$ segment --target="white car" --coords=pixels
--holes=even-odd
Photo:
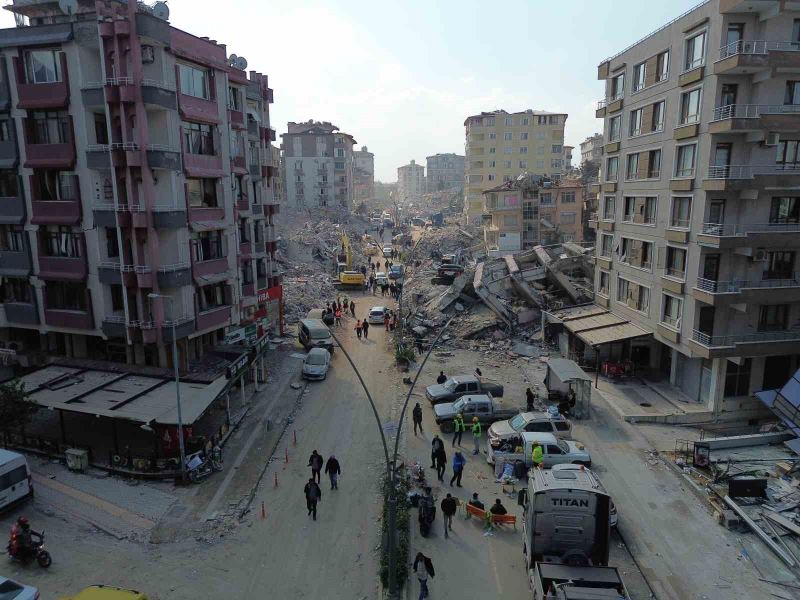
[[[554,471],[575,470],[587,469],[584,466],[575,464],[560,464],[554,465],[550,468]],[[610,505],[610,516],[609,520],[611,528],[612,527],[616,526],[618,522],[618,512],[612,498],[611,500]],[[595,471],[593,473],[595,478],[600,484],[601,491],[606,491]]]
[[[307,379],[316,379],[325,380],[330,364],[330,352],[323,348],[312,348],[305,357],[302,370],[302,376]]]
[[[4,600],[39,600],[40,594],[37,588],[30,586],[24,585],[6,578],[0,576],[0,598]]]
[[[378,324],[383,325],[385,316],[389,310],[385,307],[381,306],[375,306],[370,309],[368,317],[368,322],[371,324]]]
[[[384,246],[382,250],[382,255],[383,253],[384,258],[391,258],[393,249],[391,246]]]
[[[385,272],[377,272],[375,276],[375,281],[378,286],[384,286],[384,285],[388,286],[390,282]]]

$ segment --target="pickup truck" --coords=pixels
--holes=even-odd
[[[441,403],[434,406],[435,421],[444,433],[452,432],[454,428],[454,419],[457,414],[461,413],[468,428],[476,416],[483,425],[489,423],[510,418],[517,413],[518,409],[504,406],[501,402],[494,399],[488,394],[464,395],[453,403]]]
[[[427,386],[426,391],[426,396],[432,405],[444,402],[453,402],[465,394],[474,394],[487,393],[496,398],[503,397],[504,390],[502,385],[483,382],[473,375],[460,375],[449,378],[442,384],[436,384]]]
[[[560,464],[570,464],[583,465],[587,467],[591,466],[591,455],[582,443],[572,440],[565,440],[557,438],[551,433],[521,432],[516,438],[505,441],[509,446],[515,448],[510,452],[502,452],[492,446],[487,441],[487,454],[486,459],[489,464],[494,464],[498,458],[512,463],[517,460],[523,460],[528,467],[532,466],[532,454],[534,442],[538,443],[543,451],[543,468],[548,469]]]

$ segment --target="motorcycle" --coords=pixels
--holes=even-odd
[[[10,558],[17,560],[25,564],[35,559],[42,568],[47,568],[52,564],[52,560],[51,556],[44,546],[44,532],[37,534],[40,540],[32,541],[30,547],[23,548],[20,542],[20,532],[16,525],[11,530],[10,538],[7,547],[7,551]]]
[[[436,513],[435,500],[432,496],[429,495],[421,497],[419,500],[418,517],[421,537],[427,537],[431,529]]]
[[[201,451],[194,454],[189,456],[188,455],[186,460],[187,476],[191,482],[198,482],[207,477],[214,472],[212,464],[208,457],[204,457]]]

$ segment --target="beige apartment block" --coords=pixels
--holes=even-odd
[[[547,176],[554,180],[559,179],[564,169],[564,129],[568,114],[529,110],[514,113],[498,110],[468,117],[464,122],[466,137],[466,165],[464,215],[467,222],[479,222],[484,206],[482,192],[514,179],[522,173]]]
[[[709,0],[669,23],[622,52],[599,63],[598,78],[605,82],[605,97],[598,105],[597,116],[604,119],[604,154],[599,181],[594,187],[600,198],[597,220],[596,283],[597,302],[650,334],[610,347],[613,358],[630,357],[666,378],[690,400],[706,406],[718,419],[754,415],[760,408],[751,395],[758,390],[780,387],[800,364],[800,279],[798,265],[800,232],[800,2]]]

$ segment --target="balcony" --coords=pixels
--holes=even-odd
[[[596,112],[596,118],[602,118],[611,113],[621,110],[623,103],[624,94],[620,93],[615,96],[598,101]]]
[[[50,326],[74,329],[94,329],[94,324],[91,297],[88,287],[85,291],[85,299],[84,303],[85,309],[80,309],[52,307],[48,307],[46,289],[44,295],[44,311],[45,323]]]
[[[212,283],[208,280],[224,280],[225,276],[221,279],[214,276],[227,275],[228,269],[228,257],[219,258],[192,263],[192,273],[195,280],[199,280],[202,284]]]
[[[9,135],[8,139],[0,140],[0,169],[15,169],[19,163],[19,150],[17,140],[15,120],[13,118],[6,121]]]
[[[129,325],[126,320],[124,315],[109,315],[104,318],[101,324],[101,329],[108,338],[126,338]]]
[[[22,251],[10,251],[6,250],[0,251],[0,275],[14,277],[28,277],[32,272],[33,268],[30,250],[26,233]]]
[[[744,133],[757,131],[780,132],[795,132],[798,128],[798,116],[800,116],[800,105],[783,104],[778,105],[737,104],[719,107],[714,109],[713,119],[709,124],[709,132],[717,134],[722,133]]]
[[[174,87],[166,82],[157,80],[147,79],[143,79],[141,83],[141,89],[142,99],[146,106],[152,108],[162,108],[168,110],[177,110],[177,95]]]
[[[256,121],[252,119],[248,119],[247,124],[248,137],[253,138],[259,138],[259,126]]]
[[[187,223],[187,212],[185,206],[178,206],[177,203],[162,205],[155,205],[152,212],[154,228],[159,228],[172,229],[185,227]]]
[[[781,0],[720,0],[719,11],[722,14],[734,14],[738,13],[747,14],[759,14],[761,20],[765,20],[771,16],[775,16],[781,12],[780,10]]]
[[[230,306],[224,305],[198,314],[196,318],[197,324],[196,331],[201,331],[213,328],[218,328],[230,323]]]
[[[28,168],[43,168],[69,170],[73,168],[76,160],[76,153],[74,143],[74,133],[72,117],[69,117],[69,121],[66,127],[67,132],[67,140],[51,143],[37,143],[30,141],[30,133],[33,127],[33,122],[29,119],[23,119],[24,130],[29,133],[25,137],[25,151],[26,159],[23,165]]]
[[[192,177],[213,178],[220,178],[225,176],[226,174],[223,168],[223,160],[221,154],[207,155],[187,153],[184,147],[183,160],[183,165],[187,175]]]
[[[253,246],[251,242],[247,241],[242,241],[239,246],[239,256],[241,257],[250,256],[253,252]]]
[[[87,277],[88,271],[87,262],[85,256],[75,257],[60,257],[39,255],[38,259],[39,265],[39,271],[38,276],[43,279],[74,281],[85,281]]]
[[[42,195],[35,177],[31,175],[30,182],[32,198],[31,203],[32,214],[30,223],[41,225],[55,224],[72,225],[79,223],[82,215],[77,175],[73,179],[73,190],[75,194],[73,198],[60,200],[41,199]]]
[[[249,197],[243,194],[236,201],[236,207],[239,211],[246,212],[250,210],[250,206]]]
[[[177,339],[184,339],[196,331],[194,317],[185,316],[174,320],[165,320],[162,327],[162,337],[165,343],[171,343],[173,339],[173,323],[174,325],[174,337]]]
[[[196,97],[184,94],[178,90],[178,106],[181,116],[187,120],[218,124],[220,120],[219,115],[219,108],[216,100]]]
[[[777,354],[790,354],[796,352],[800,338],[800,329],[789,330],[766,331],[725,335],[712,335],[696,330],[692,330],[691,344],[694,351],[704,358],[713,358],[731,356],[765,356]]]
[[[18,97],[17,108],[29,110],[54,109],[68,106],[70,97],[69,90],[69,80],[67,66],[66,53],[59,53],[62,81],[47,83],[30,83],[26,82],[25,66],[20,57],[12,57],[13,65],[16,76],[17,93]]]
[[[261,166],[258,164],[249,164],[249,174],[251,178],[255,181],[261,181],[263,177],[262,175]],[[299,173],[296,171],[294,172],[297,174]]]
[[[697,237],[697,241],[699,245],[715,248],[755,247],[780,248],[788,246],[790,241],[800,232],[800,223],[756,223],[734,224],[704,223]]]
[[[181,154],[178,149],[167,145],[157,144],[148,144],[146,149],[147,155],[147,165],[152,169],[160,169],[176,171],[182,171],[182,165]]]
[[[800,42],[786,41],[769,41],[765,40],[753,41],[740,40],[720,48],[720,58],[714,64],[714,74],[744,74],[767,73],[776,70],[786,72],[800,72]]]
[[[622,222],[626,224],[649,225],[655,225],[655,216],[651,215],[643,215],[636,213],[634,214],[631,213],[624,215]]]
[[[756,165],[710,166],[707,177],[703,182],[703,190],[708,191],[737,191],[770,187],[797,187],[800,183],[800,164],[776,164],[772,165]]]
[[[242,296],[247,297],[251,297],[256,295],[255,284],[253,283],[245,283],[242,287]]]
[[[175,288],[192,284],[192,272],[190,262],[178,262],[160,266],[157,273],[157,279],[159,288]]]
[[[775,292],[779,290],[781,301],[790,302],[800,301],[800,273],[794,273],[791,278],[779,279],[739,280],[717,281],[706,279],[698,278],[692,293],[696,299],[710,305],[719,305],[733,302],[738,303],[752,303],[756,304],[768,302],[775,297]]]
[[[228,116],[229,122],[231,127],[235,129],[246,129],[244,114],[242,111],[228,109]]]
[[[18,194],[14,196],[0,197],[0,224],[14,224],[19,225],[25,222],[27,212],[25,199],[23,196],[23,189],[21,181],[18,182]]]
[[[6,302],[3,305],[5,311],[6,319],[9,323],[28,325],[38,325],[40,321],[37,304],[34,302],[29,303],[15,302]]]
[[[231,156],[231,168],[235,173],[244,175],[248,173],[248,167],[245,156]]]

